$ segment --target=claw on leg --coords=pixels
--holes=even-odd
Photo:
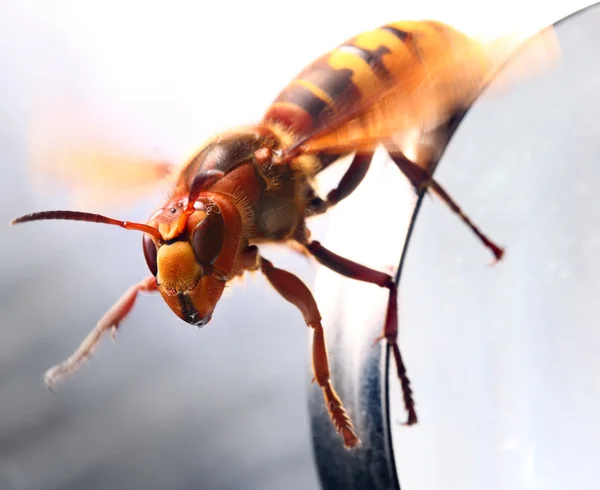
[[[352,448],[358,445],[360,441],[356,434],[351,420],[345,409],[341,400],[334,388],[330,379],[329,365],[323,329],[321,323],[319,322],[309,325],[314,329],[313,344],[313,369],[316,381],[322,389],[327,409],[331,420],[336,430],[342,437],[346,448]]]
[[[119,325],[131,311],[139,292],[144,291],[149,292],[157,290],[156,280],[152,275],[127,290],[121,297],[100,320],[95,327],[88,335],[73,354],[67,359],[61,363],[54,366],[45,373],[44,378],[46,386],[51,389],[60,381],[69,375],[74,371],[88,359],[89,359],[106,331],[111,329],[111,336],[114,342],[116,332]]]

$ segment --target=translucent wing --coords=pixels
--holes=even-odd
[[[166,190],[173,180],[176,168],[153,149],[149,138],[141,138],[132,127],[127,128],[116,120],[108,121],[83,106],[64,103],[47,107],[43,110],[39,109],[29,119],[27,135],[28,141],[28,167],[32,183],[37,190],[43,192],[56,188],[56,182],[66,187],[72,207],[76,209],[107,209],[128,205],[151,194]]]
[[[511,78],[502,79],[493,85],[501,88],[517,80],[547,69],[558,58],[559,50],[553,29],[549,28],[533,36],[525,33],[514,33],[492,41],[485,42],[470,38],[451,28],[446,28],[444,38],[424,36],[413,44],[419,55],[405,70],[405,74],[384,90],[375,91],[352,106],[344,106],[334,109],[334,115],[293,146],[289,153],[298,153],[371,151],[383,142],[388,148],[400,147],[406,135],[416,132],[424,135],[441,125],[457,112],[468,107],[512,56],[526,46],[527,62],[520,61],[520,70],[511,70]]]

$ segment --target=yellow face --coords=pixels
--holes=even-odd
[[[214,309],[224,289],[225,281],[212,274],[206,274],[206,270],[199,262],[195,255],[191,244],[187,241],[178,241],[171,244],[164,244],[159,248],[157,256],[157,281],[159,290],[164,300],[175,313],[186,322],[199,327],[206,325],[211,319]]]
[[[223,292],[228,276],[227,271],[220,269],[220,265],[230,269],[228,257],[232,255],[228,249],[231,241],[225,241],[226,231],[225,220],[219,207],[212,201],[197,201],[194,213],[187,217],[187,223],[183,231],[178,230],[178,221],[184,209],[183,201],[155,213],[148,224],[154,221],[163,238],[159,241],[147,234],[144,237],[143,247],[147,263],[152,273],[156,277],[158,288],[162,297],[175,314],[188,323],[200,327],[205,325],[210,321],[215,307]]]

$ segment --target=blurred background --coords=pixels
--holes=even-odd
[[[120,294],[147,274],[139,235],[111,227],[55,222],[0,228],[1,275],[0,410],[0,490],[140,488],[198,489],[317,489],[318,483],[312,455],[307,405],[308,333],[299,313],[269,288],[261,276],[252,277],[232,288],[219,304],[211,324],[200,331],[178,320],[158,297],[143,297],[119,332],[116,346],[104,341],[91,361],[52,394],[43,385],[43,371],[68,356]],[[353,6],[337,0],[329,2],[305,1],[284,8],[268,1],[220,3],[123,1],[119,2],[69,1],[54,2],[5,0],[0,5],[0,186],[4,202],[0,209],[0,221],[6,223],[17,214],[66,206],[72,194],[55,181],[33,178],[27,165],[30,122],[42,114],[49,134],[64,128],[50,122],[77,119],[77,130],[90,126],[128,150],[178,162],[190,155],[207,137],[221,130],[257,120],[281,88],[310,61],[356,33],[402,18],[439,17],[475,33],[493,33],[526,21],[542,27],[586,2],[561,2],[553,8],[534,1],[478,5],[471,1],[421,2],[416,6],[376,0]],[[163,199],[159,190],[110,210],[113,215],[143,222]],[[313,284],[316,267],[291,251],[268,248],[264,255]],[[326,234],[327,218],[311,225],[316,237]],[[477,134],[477,148],[488,146],[490,134]]]

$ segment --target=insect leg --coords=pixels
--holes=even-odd
[[[331,190],[327,195],[325,200],[318,197],[312,200],[309,204],[312,214],[322,214],[350,195],[358,186],[364,178],[370,166],[373,157],[373,153],[357,153],[354,157],[350,165],[342,177],[337,187]]]
[[[139,292],[152,292],[157,290],[156,280],[154,276],[150,276],[129,288],[121,297],[105,314],[72,355],[63,362],[53,367],[46,372],[44,377],[47,386],[51,389],[58,382],[70,374],[90,357],[105,331],[111,330],[111,334],[114,341],[116,331],[121,321],[125,319],[133,307]]]
[[[313,329],[313,366],[314,378],[322,389],[329,414],[336,431],[342,435],[345,447],[352,448],[360,442],[354,431],[354,427],[347,413],[339,396],[331,383],[328,357],[323,328],[321,322],[321,316],[314,298],[307,286],[296,276],[284,270],[274,267],[270,261],[259,256],[255,247],[250,247],[249,253],[256,253],[261,270],[272,285],[285,299],[295,305],[301,312],[307,325]]]
[[[399,169],[406,175],[418,191],[427,188],[434,192],[440,199],[446,203],[453,212],[457,214],[460,218],[475,234],[487,248],[491,250],[495,257],[496,261],[500,260],[504,253],[504,249],[493,242],[483,233],[479,229],[462,210],[456,202],[427,171],[423,169],[411,161],[399,152],[392,152],[390,156]]]
[[[313,241],[305,245],[309,252],[324,266],[336,272],[349,278],[377,285],[389,289],[388,305],[383,333],[376,341],[386,339],[392,350],[396,364],[398,377],[401,383],[405,407],[408,414],[406,425],[411,425],[417,423],[417,416],[409,378],[397,342],[398,326],[397,288],[392,276],[349,260],[334,253],[325,248],[317,241]]]

